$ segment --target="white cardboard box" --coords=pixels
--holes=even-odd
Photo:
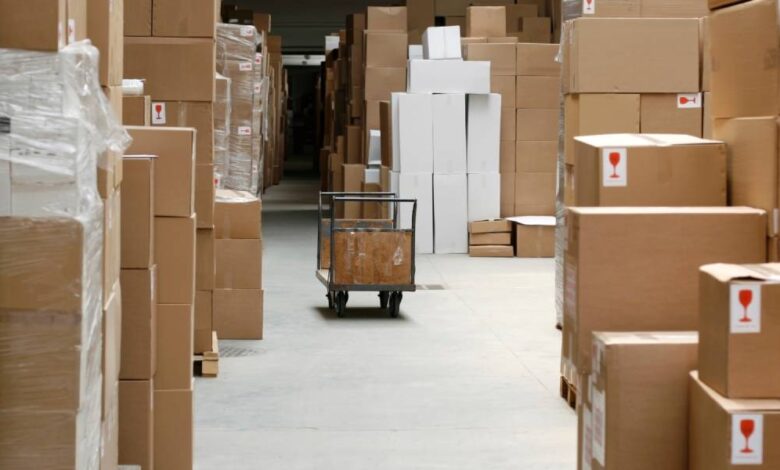
[[[442,60],[453,59],[457,60],[462,59],[460,30],[460,26],[447,26],[445,27],[431,27],[427,28],[422,37],[423,45],[423,58],[430,60]]]
[[[381,165],[381,130],[370,129],[369,132],[368,159],[368,165]]]
[[[500,164],[501,94],[484,94],[482,95],[472,95],[468,97],[468,118],[467,147],[468,173],[499,173]]]
[[[433,253],[433,173],[404,173],[398,173],[399,197],[404,198],[417,199],[417,205],[415,243],[417,253],[424,254]],[[401,228],[410,228],[412,220],[412,204],[401,204]]]
[[[397,97],[393,95],[394,114],[397,107],[397,115],[393,119],[395,123],[397,118],[397,127],[393,129],[393,138],[397,139],[398,149],[397,158],[393,160],[392,170],[407,173],[433,173],[433,96],[429,94],[417,94],[399,93]]]
[[[418,45],[414,44],[408,46],[408,59],[424,59],[424,54],[423,45]]]
[[[380,184],[380,168],[366,168],[364,171],[364,182],[367,184]]]
[[[483,220],[496,219],[500,218],[500,173],[496,172],[494,173],[480,173],[468,174],[468,218],[469,222]]]
[[[468,212],[467,189],[467,174],[450,174],[448,175],[434,175],[433,187],[434,191],[434,248],[436,254],[457,253],[468,253]]]
[[[465,174],[467,170],[466,112],[466,96],[462,94],[438,94],[433,96],[433,170],[435,174]]]
[[[490,93],[490,62],[482,61],[436,60],[409,60],[407,86],[407,93],[452,93],[483,94]]]

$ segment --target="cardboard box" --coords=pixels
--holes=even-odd
[[[491,63],[491,75],[508,76],[514,76],[516,72],[517,59],[516,58],[516,44],[506,43],[472,43],[463,46],[466,61],[486,61]]]
[[[510,4],[505,6],[506,10],[506,28],[508,33],[520,31],[521,18],[528,17],[535,17],[539,16],[539,10],[537,5],[527,4]]]
[[[394,127],[392,135],[396,142],[393,148],[395,153],[392,164],[392,171],[402,171],[408,173],[432,173],[434,165],[433,95],[427,94],[394,93],[392,97],[393,109],[393,121]]]
[[[417,211],[415,240],[416,244],[416,253],[423,254],[433,253],[434,236],[433,223],[434,216],[433,207],[433,177],[431,173],[393,173],[397,178],[398,184],[396,192],[401,199],[417,199]],[[400,208],[401,228],[412,228],[412,208],[410,204],[401,204]]]
[[[1,0],[0,5],[0,47],[46,51],[56,51],[65,46],[66,42],[67,20],[67,0],[34,0],[30,3],[25,3],[23,9],[16,0]]]
[[[123,160],[124,170],[124,196],[121,200],[121,268],[129,268],[146,269],[152,266],[154,262],[154,170],[156,157],[150,156],[125,156]]]
[[[215,216],[214,230],[217,239],[261,239],[261,201],[249,192],[220,189],[216,191]]]
[[[566,95],[564,105],[564,143],[565,163],[574,165],[574,138],[578,136],[623,133],[640,133],[640,94],[583,94],[581,95]]]
[[[513,172],[524,173],[557,173],[557,161],[558,143],[554,141],[517,141],[515,148],[515,163]]]
[[[208,164],[202,165],[198,164],[196,167],[195,192],[195,211],[197,215],[198,228],[212,228],[214,224],[215,178],[215,174],[214,165]]]
[[[699,51],[699,21],[695,19],[654,19],[622,18],[618,20],[606,18],[582,18],[574,20],[569,29],[563,71],[563,90],[567,93],[697,93],[699,89],[700,56]]]
[[[122,235],[121,226],[121,191],[116,191],[108,199],[104,201],[103,220],[103,248],[102,252],[103,262],[102,272],[103,288],[103,308],[107,308],[108,295],[119,278],[121,267],[121,239]]]
[[[468,97],[467,165],[469,173],[499,173],[501,130],[501,96],[496,94],[487,94],[485,95],[473,95]],[[488,218],[493,217],[489,215],[481,218]]]
[[[690,376],[690,431],[689,470],[729,470],[742,467],[760,470],[774,469],[780,467],[780,449],[772,444],[780,440],[780,400],[748,400],[730,399],[720,395],[701,381],[695,371]]]
[[[153,378],[156,370],[156,353],[157,291],[156,287],[157,279],[156,265],[148,269],[123,269],[120,278],[122,289],[122,330],[120,380],[149,380]]]
[[[517,98],[516,91],[516,77],[512,76],[503,76],[491,75],[491,92],[501,95],[503,107],[514,107],[513,103],[515,103]]]
[[[508,141],[502,140],[500,144],[500,173],[505,174],[514,174],[516,170],[516,141]],[[502,182],[502,188],[503,186],[503,180]]]
[[[213,294],[213,327],[220,339],[263,339],[263,291],[255,289],[216,289]]]
[[[372,31],[401,31],[406,32],[407,28],[407,11],[406,7],[372,7],[367,7],[366,14],[366,29]]]
[[[512,226],[510,221],[503,219],[489,219],[491,220],[473,221],[469,223],[469,233],[472,234],[497,233],[511,233]]]
[[[516,94],[515,107],[520,108],[543,109],[553,109],[560,106],[560,89],[561,85],[559,77],[535,76],[518,76],[516,79]]]
[[[516,172],[515,177],[515,215],[522,216],[528,216],[551,215],[555,214],[556,190],[556,173],[536,172]]]
[[[409,0],[407,3],[407,25],[409,32],[410,38],[414,37],[416,42],[418,42],[422,33],[429,27],[433,26],[435,22],[435,0]]]
[[[126,128],[133,140],[126,153],[130,155],[156,155],[154,174],[154,199],[156,216],[190,217],[194,210],[195,150],[195,130],[187,128],[155,128],[130,126]]]
[[[498,232],[494,233],[470,234],[468,241],[469,246],[490,245],[512,245],[512,236],[511,232],[502,233]]]
[[[260,289],[262,285],[262,244],[260,239],[217,239],[215,243],[215,288],[220,289]]]
[[[408,63],[408,84],[406,91],[410,93],[450,93],[483,94],[490,93],[490,63],[482,61],[471,61],[443,60],[439,61],[411,60]]]
[[[557,141],[559,132],[559,109],[517,109],[517,113],[516,126],[517,124],[516,137],[516,141]]]
[[[151,126],[151,98],[148,96],[123,96],[123,115],[122,122],[124,125],[137,126]]]
[[[505,245],[493,246],[486,245],[482,246],[469,246],[469,257],[513,257],[513,247],[510,245]]]
[[[153,469],[154,445],[154,385],[152,380],[120,380],[119,385],[119,461],[120,465],[138,465],[143,469]]]
[[[418,57],[428,60],[461,59],[461,32],[459,26],[444,26],[442,27],[430,27],[425,30],[422,37],[422,43],[423,57]]]
[[[574,184],[578,206],[726,206],[726,146],[721,142],[704,140],[688,136],[665,134],[648,135],[638,134],[608,134],[596,136],[575,137]]]
[[[212,347],[213,317],[213,291],[196,291],[194,310],[194,329],[193,348],[194,354],[200,354],[206,351],[211,351]]]
[[[101,362],[102,384],[102,401],[101,420],[106,421],[111,417],[115,418],[118,404],[117,390],[121,364],[122,314],[122,289],[118,280],[113,287],[102,313],[102,329],[101,333],[103,337]],[[114,432],[113,428],[107,431]],[[107,444],[114,445],[108,441]]]
[[[355,164],[362,163],[362,150],[363,146],[361,128],[360,126],[347,126],[346,129],[347,134],[346,139],[346,163]]]
[[[435,10],[436,16],[454,17],[453,16],[465,17],[468,0],[435,0]]]
[[[194,297],[195,281],[196,221],[194,215],[189,218],[155,217],[155,258],[158,270],[158,303],[163,304],[179,304],[192,305]]]
[[[154,468],[163,469],[188,469],[193,467],[193,396],[192,383],[187,390],[163,390],[155,389],[154,394]]]
[[[751,399],[780,397],[780,373],[769,358],[776,357],[780,354],[780,319],[776,314],[780,290],[777,277],[780,272],[780,265],[772,264],[749,266],[715,264],[702,267],[700,271],[700,298],[699,311],[700,315],[699,374],[701,380],[720,394],[727,397]]]
[[[520,19],[521,34],[519,38],[520,42],[533,43],[548,43],[552,42],[552,22],[550,17],[526,17]]]
[[[433,179],[434,225],[436,229],[434,233],[434,249],[436,254],[457,253],[468,253],[467,218],[468,213],[467,188],[467,177],[465,173],[459,174],[434,174]]]
[[[501,172],[500,175],[500,208],[501,206],[500,215],[502,217],[509,217],[515,215],[515,176],[514,172],[508,173]]]
[[[202,229],[198,228],[196,235],[196,290],[213,290],[215,283],[215,233],[213,229]]]
[[[702,125],[703,129],[702,134],[703,138],[710,139],[714,139],[713,132],[714,122],[715,120],[711,113],[711,92],[707,92],[703,94],[704,107],[703,105],[703,123]]]
[[[671,134],[684,134],[698,137],[702,137],[702,118],[703,96],[700,92],[693,94],[641,94],[641,133],[646,134],[656,134],[660,133]]]
[[[152,126],[177,127],[188,127],[196,129],[196,164],[212,164],[214,160],[214,107],[212,102],[177,102],[155,101],[151,103],[150,120]]]
[[[676,208],[579,208],[568,208],[566,224],[569,229],[564,255],[565,265],[565,322],[574,329],[573,361],[578,373],[589,373],[591,368],[591,333],[608,328],[612,331],[685,331],[698,330],[698,270],[701,265],[714,262],[758,263],[766,257],[765,231],[766,213],[756,209],[736,207]]]
[[[466,9],[466,37],[504,37],[507,35],[506,26],[506,8],[503,6],[494,7],[490,6],[485,6],[477,7],[471,6]]]
[[[154,101],[198,101],[213,102],[215,98],[215,83],[214,72],[216,68],[215,55],[215,43],[213,39],[193,38],[156,38],[126,37],[124,44],[124,76],[130,78],[145,78],[145,93],[149,94]]]
[[[592,405],[593,453],[593,468],[614,469],[630,468],[640,462],[642,467],[675,470],[688,470],[688,374],[697,367],[697,334],[693,332],[663,333],[594,333],[594,372],[590,378],[589,398]],[[641,400],[642,406],[637,406],[634,398]],[[621,399],[630,394],[633,400]]]
[[[436,174],[465,174],[467,169],[466,111],[466,96],[462,94],[441,94],[432,96],[432,106],[433,138],[432,146],[433,158],[432,171]]]
[[[560,77],[561,73],[561,65],[556,60],[559,50],[559,44],[536,44],[522,43],[516,45],[516,71],[518,76],[535,76]]]
[[[548,217],[519,217],[513,218],[515,247],[515,256],[525,258],[551,258],[555,256],[555,217],[550,216]]]
[[[406,66],[408,47],[408,38],[406,32],[374,31],[369,30],[364,32],[364,61],[363,65],[366,67],[378,67],[405,68]]]
[[[502,107],[501,110],[500,133],[501,142],[508,141],[514,142],[516,138],[516,111],[514,107]]]
[[[123,57],[124,25],[122,5],[102,0],[87,0],[87,36],[100,53],[99,68],[99,78],[102,86],[116,86],[122,84],[123,72]]]
[[[361,192],[364,181],[365,173],[365,166],[361,164],[345,164],[342,166],[343,176],[344,191],[350,193],[357,193]],[[342,205],[344,212],[344,218],[351,219],[357,219],[361,217],[362,209],[362,203],[358,202],[342,202],[335,205]]]
[[[124,36],[147,37],[152,36],[152,0],[124,0]]]
[[[500,174],[496,172],[494,173],[468,173],[468,218],[469,222],[488,219],[500,218]]]
[[[215,37],[216,23],[220,22],[220,1],[214,0],[153,0],[153,16],[152,23],[154,36],[169,37],[191,37],[211,38]]]
[[[407,79],[406,67],[366,67],[365,72],[365,89],[364,98],[368,101],[376,101],[389,100],[392,92],[402,91],[406,89]],[[376,115],[378,125],[378,112]]]
[[[171,390],[186,387],[192,382],[193,330],[194,315],[193,310],[193,304],[160,304],[157,308],[156,338],[157,342],[157,365],[154,380],[155,390]]]

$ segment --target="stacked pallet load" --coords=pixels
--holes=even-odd
[[[502,219],[477,221],[469,223],[469,255],[473,257],[512,257],[514,253],[512,241],[512,225],[509,221]]]

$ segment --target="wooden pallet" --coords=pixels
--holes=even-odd
[[[575,385],[571,383],[563,376],[561,376],[560,381],[560,394],[562,398],[566,401],[571,408],[576,410],[577,402],[577,389]]]
[[[200,355],[195,355],[193,365],[195,375],[211,378],[217,377],[219,372],[219,347],[217,333],[216,331],[212,331],[212,344],[211,351],[205,351]]]

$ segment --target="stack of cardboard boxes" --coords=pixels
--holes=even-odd
[[[477,221],[469,223],[469,255],[473,257],[512,257],[514,253],[512,242],[512,224],[506,220],[499,219],[495,220]]]

